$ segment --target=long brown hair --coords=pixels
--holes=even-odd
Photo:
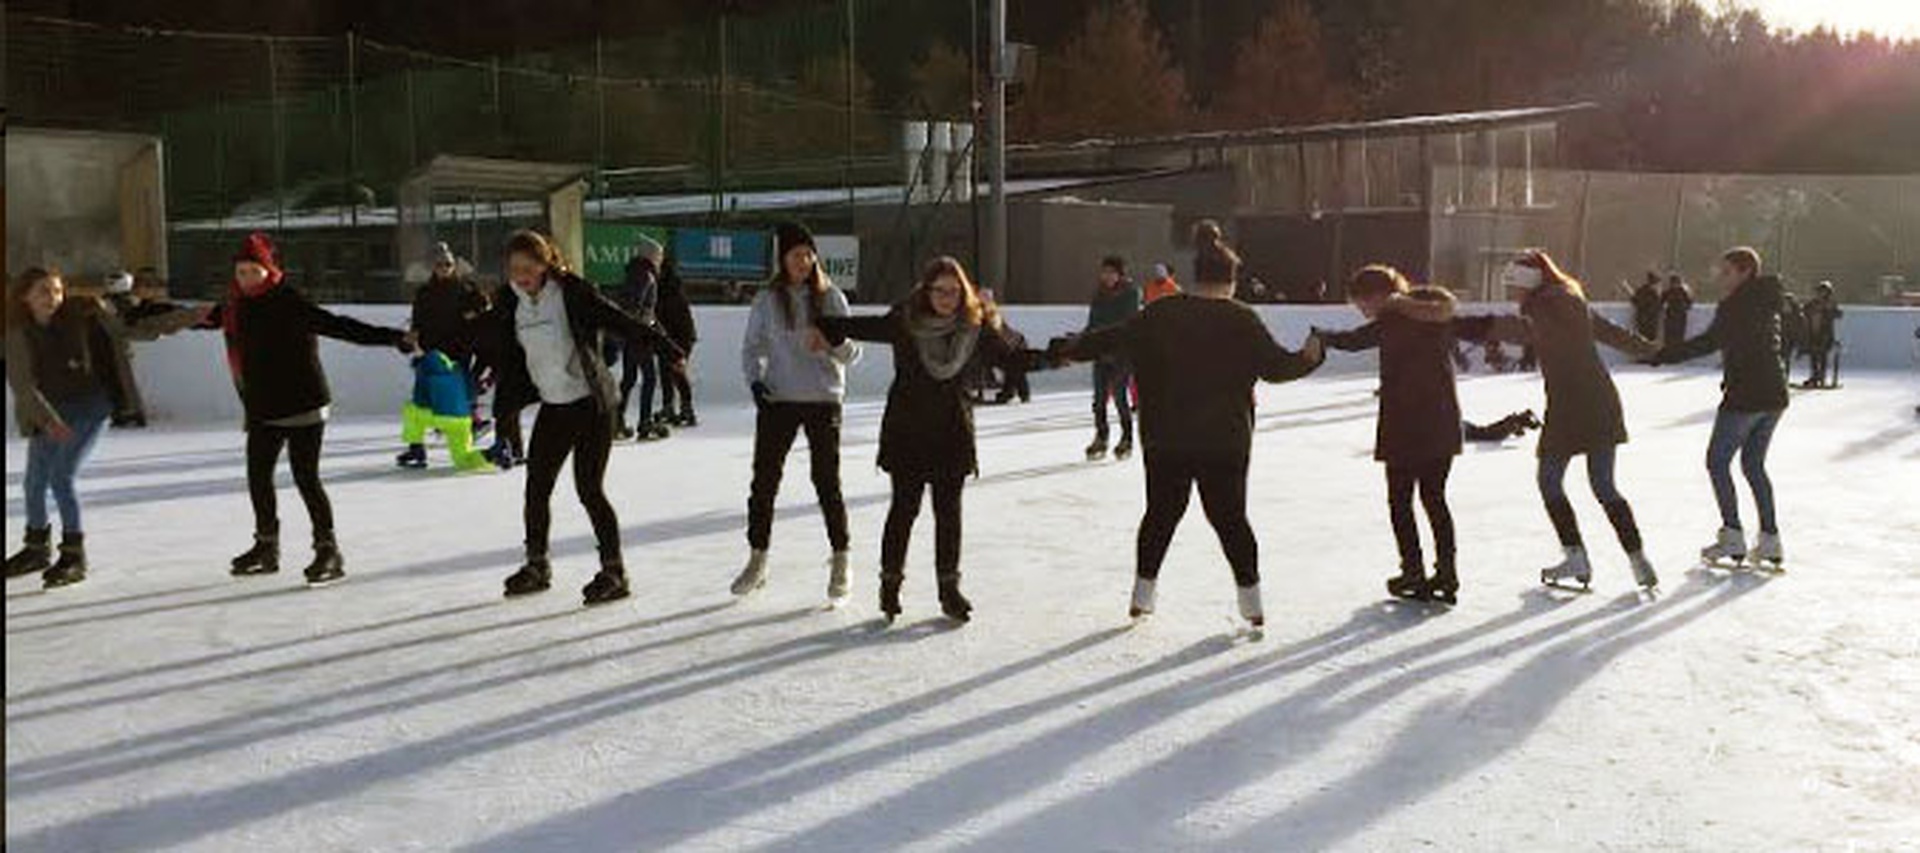
[[[969,325],[982,325],[990,320],[991,311],[980,296],[976,286],[959,260],[951,256],[942,255],[931,260],[925,267],[908,302],[910,310],[921,316],[930,316],[934,314],[929,287],[941,277],[951,276],[960,284],[962,291],[962,303],[959,314]]]
[[[8,286],[6,306],[6,327],[10,330],[22,328],[32,321],[32,311],[26,303],[26,295],[43,280],[62,277],[60,271],[52,267],[31,267],[22,271]]]
[[[1558,266],[1552,257],[1542,250],[1531,250],[1523,254],[1514,262],[1541,272],[1545,284],[1556,284],[1570,291],[1584,300],[1586,296],[1586,290],[1581,282]]]
[[[808,244],[816,254],[810,271],[802,282],[790,282],[787,276],[784,254],[776,260],[776,269],[768,284],[769,288],[778,294],[776,302],[788,329],[797,328],[798,318],[794,316],[792,307],[783,290],[797,285],[805,287],[810,315],[816,319],[823,314],[824,298],[831,281],[820,264],[817,247]]]
[[[1394,267],[1386,264],[1370,264],[1356,271],[1350,279],[1347,288],[1350,297],[1359,298],[1370,298],[1396,293],[1403,294],[1411,292],[1411,284],[1404,274]]]
[[[530,229],[524,229],[513,232],[506,244],[506,253],[510,256],[514,254],[523,254],[534,259],[555,271],[568,272],[568,266],[557,245],[545,235]]]
[[[1225,285],[1235,283],[1243,260],[1226,241],[1220,225],[1212,219],[1203,219],[1193,227],[1193,242],[1196,253],[1195,262],[1195,273],[1196,285]]]

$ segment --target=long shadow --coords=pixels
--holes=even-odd
[[[257,587],[232,595],[182,602],[176,602],[115,611],[111,613],[69,618],[16,627],[8,626],[5,635],[10,637],[82,625],[92,625],[123,618],[177,612],[210,605],[229,604],[275,597],[317,593],[302,586],[276,586],[272,587]]]
[[[1130,773],[1104,787],[1072,797],[970,842],[974,849],[1016,848],[1068,836],[1077,827],[1098,827],[1097,833],[1147,846],[1189,847],[1213,845],[1178,835],[1177,823],[1196,807],[1228,797],[1244,785],[1276,774],[1339,740],[1340,730],[1358,723],[1370,711],[1398,695],[1449,673],[1483,666],[1543,644],[1561,642],[1578,646],[1594,636],[1607,636],[1619,624],[1635,624],[1673,610],[1674,606],[1707,592],[1695,584],[1677,591],[1660,606],[1639,606],[1628,598],[1455,658],[1435,659],[1396,673],[1391,678],[1341,698],[1354,681],[1345,672],[1325,677],[1212,733],[1177,753]],[[1297,844],[1275,827],[1265,834],[1248,834],[1218,845],[1222,850],[1275,845],[1288,849],[1325,849],[1322,844]],[[1364,787],[1338,788],[1344,803],[1362,799],[1382,804],[1406,802]],[[1423,746],[1428,751],[1441,750],[1458,735],[1458,717],[1444,733],[1433,733]],[[1083,842],[1097,845],[1103,839],[1082,835]]]
[[[1915,425],[1910,422],[1896,424],[1880,432],[1845,444],[1836,449],[1829,458],[1834,461],[1843,461],[1883,451],[1890,445],[1915,434]]]
[[[82,487],[80,496],[88,508],[134,505],[222,495],[245,495],[247,487],[245,476],[216,478],[135,485],[112,488],[95,489]],[[367,467],[323,472],[322,479],[327,486],[381,480],[404,480],[418,477],[418,472],[386,467]],[[292,488],[291,475],[282,471],[275,479],[277,489]],[[24,507],[23,499],[9,499],[10,510],[17,503]]]
[[[319,803],[357,794],[375,786],[440,768],[456,762],[657,705],[664,704],[870,645],[873,639],[864,628],[823,631],[729,657],[711,660],[657,677],[564,698],[556,702],[469,725],[429,739],[346,760],[305,767],[269,780],[250,781],[206,791],[168,795],[51,826],[8,839],[22,848],[110,850],[147,850],[184,844]],[[412,701],[405,700],[386,710],[415,707]],[[523,680],[527,675],[518,673],[501,683]],[[604,663],[605,655],[584,664]]]
[[[528,678],[577,670],[607,659],[636,655],[734,631],[791,621],[814,611],[800,610],[759,617],[634,646],[613,655],[575,660],[529,672],[515,672],[477,682],[457,684],[420,695],[307,718],[299,716],[319,707],[365,696],[371,697],[467,669],[511,661],[525,656],[710,615],[733,606],[729,603],[701,607],[652,619],[623,624],[402,674],[355,686],[330,690],[319,700],[299,698],[271,706],[23,762],[7,767],[9,794],[24,795],[133,772],[179,760],[196,758],[278,737],[302,734],[318,726],[342,723],[462,697]],[[513,627],[557,619],[573,611],[541,614],[500,626]],[[250,725],[277,718],[292,718],[271,727],[249,729]],[[147,748],[162,748],[156,753],[134,754]]]
[[[1286,661],[1257,660],[1172,684],[1114,706],[993,755],[983,757],[919,782],[885,799],[768,845],[784,850],[897,849],[925,839],[945,829],[925,816],[940,815],[940,823],[954,826],[1047,785],[1086,758],[1115,746],[1181,713],[1268,684],[1272,678],[1317,664],[1319,660]],[[1518,611],[1363,662],[1342,666],[1288,701],[1295,706],[1318,702],[1378,672],[1397,673],[1395,691],[1411,688],[1423,680],[1404,676],[1419,661],[1518,625],[1557,608],[1559,603],[1540,596],[1527,596]],[[1056,848],[1062,839],[1076,839],[1067,846],[1089,847],[1085,834],[1100,825],[1176,808],[1178,802],[1116,797],[1095,808],[1079,808],[1053,826],[1079,826],[1078,834],[1054,835]],[[1557,621],[1501,643],[1496,647],[1521,647],[1563,634],[1580,624],[1603,619],[1617,610],[1598,610]],[[1232,755],[1211,754],[1200,759],[1189,746],[1170,759],[1193,769],[1189,787],[1206,788],[1217,775],[1212,764],[1235,760]],[[1286,729],[1288,721],[1282,716],[1253,731],[1267,736]],[[985,844],[982,849],[1049,849],[1047,844]],[[1149,848],[1158,846],[1142,837],[1131,843]],[[1383,690],[1373,701],[1391,693]],[[1471,653],[1463,661],[1479,659]]]
[[[213,465],[243,472],[245,463],[244,448],[239,441],[234,446],[217,451],[189,454],[184,458],[151,457],[134,459],[127,458],[89,461],[82,470],[82,477],[88,480],[153,475],[178,474],[184,471],[203,470]],[[329,439],[322,458],[323,465],[349,459],[371,456],[395,456],[403,447],[397,439],[358,449],[339,448]],[[9,474],[8,485],[17,487],[24,478],[24,474],[17,475]]]
[[[1643,611],[1582,636],[1570,638],[1538,654],[1463,705],[1451,699],[1437,699],[1413,714],[1414,722],[1395,736],[1373,761],[1345,778],[1238,832],[1219,845],[1226,850],[1281,840],[1297,849],[1327,849],[1349,839],[1404,804],[1413,803],[1519,746],[1577,689],[1626,651],[1680,629],[1766,584],[1765,578],[1734,576],[1731,591],[1714,595],[1691,608],[1655,621],[1655,611]],[[1460,721],[1499,719],[1497,730],[1480,729]]]
[[[539,848],[619,851],[637,844],[650,849],[662,848],[747,817],[766,807],[786,802],[898,760],[995,732],[1129,685],[1175,671],[1234,648],[1229,640],[1217,637],[1197,642],[1156,662],[942,728],[906,736],[809,765],[807,759],[988,686],[1052,665],[1126,631],[1110,629],[985,673],[902,700],[715,765],[582,809],[555,816],[469,847],[475,851],[510,851]],[[1303,666],[1334,657],[1410,624],[1389,614],[1361,618],[1359,614],[1346,624],[1290,646],[1281,656]]]
[[[57,613],[88,609],[186,594],[231,586],[230,579],[217,582],[172,589],[150,591],[114,597],[75,602],[41,608],[10,610],[5,615],[6,619],[37,617]]]

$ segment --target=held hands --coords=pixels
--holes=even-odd
[[[1318,329],[1314,329],[1312,333],[1308,336],[1301,349],[1301,355],[1313,364],[1319,364],[1324,362],[1326,354],[1325,340]]]
[[[754,403],[757,409],[764,410],[770,405],[770,388],[763,382],[757,381],[751,384],[750,389]]]
[[[410,330],[403,334],[401,338],[396,342],[396,348],[401,354],[409,356],[418,356],[423,354],[419,348],[419,342],[417,332]]]

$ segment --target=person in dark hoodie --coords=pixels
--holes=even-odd
[[[416,292],[411,306],[410,329],[424,355],[439,353],[467,380],[467,398],[477,399],[479,389],[474,361],[475,324],[488,308],[488,299],[466,272],[463,265],[446,243],[440,242],[432,248],[430,277]],[[406,450],[395,459],[399,467],[422,468],[428,464],[425,443],[411,441]],[[474,413],[472,434],[477,434],[481,419]]]
[[[646,346],[673,348],[659,328],[625,312],[591,283],[571,272],[553,242],[535,231],[520,231],[511,236],[506,247],[509,284],[481,322],[481,353],[496,376],[495,406],[517,411],[536,403],[539,407],[528,448],[524,510],[526,562],[504,582],[507,598],[543,592],[551,587],[550,541],[551,497],[563,464],[571,457],[575,490],[591,521],[598,548],[600,569],[581,593],[588,606],[622,599],[630,594],[621,546],[618,518],[604,491],[604,477],[620,412],[618,387],[602,355],[604,338],[611,334]]]
[[[1387,580],[1387,590],[1396,597],[1454,603],[1459,588],[1454,524],[1445,495],[1453,460],[1462,450],[1461,416],[1451,353],[1456,339],[1485,341],[1491,329],[1491,318],[1453,318],[1454,297],[1441,287],[1413,287],[1401,272],[1387,265],[1370,265],[1356,272],[1348,284],[1349,298],[1369,321],[1357,329],[1341,332],[1315,330],[1329,348],[1347,351],[1380,349],[1380,389],[1375,458],[1386,465],[1390,519],[1400,554],[1400,575]],[[1412,506],[1416,490],[1427,515],[1434,542],[1434,572],[1430,579],[1425,575],[1421,542]]]
[[[76,487],[77,474],[112,415],[125,409],[131,378],[121,341],[153,338],[189,327],[200,321],[206,312],[181,309],[146,316],[133,325],[97,300],[68,296],[61,275],[52,269],[29,268],[7,286],[6,378],[13,393],[16,426],[28,440],[26,468],[22,483],[26,517],[23,549],[7,558],[6,575],[10,578],[39,572],[47,589],[83,581],[88,569],[80,500]],[[50,491],[58,508],[63,530],[56,561],[46,503]]]
[[[1802,386],[1809,389],[1827,387],[1832,352],[1838,346],[1837,323],[1844,314],[1835,299],[1833,284],[1823,280],[1816,286],[1813,298],[1805,304],[1802,311],[1805,328],[1804,350],[1810,359],[1811,374]]]
[[[895,371],[880,432],[879,465],[892,479],[892,500],[882,541],[880,608],[890,621],[901,612],[900,593],[909,539],[925,493],[932,490],[936,530],[936,576],[942,613],[959,623],[969,621],[972,607],[960,590],[961,500],[965,479],[978,471],[969,382],[979,370],[1014,361],[1037,366],[1039,353],[1018,351],[1007,337],[998,313],[983,301],[959,261],[944,255],[928,264],[913,292],[884,316],[814,318],[829,344],[838,345],[849,339],[891,345]]]
[[[1661,276],[1658,272],[1648,271],[1641,286],[1629,290],[1629,294],[1635,332],[1643,338],[1651,341],[1659,338],[1662,319],[1662,309]],[[1620,287],[1628,289],[1624,280]]]
[[[1660,342],[1664,345],[1675,344],[1687,338],[1690,314],[1694,301],[1692,290],[1678,273],[1668,275],[1666,286],[1662,293],[1662,331]]]
[[[675,263],[670,258],[663,263],[659,282],[658,321],[678,351],[662,350],[659,355],[663,377],[662,394],[662,413],[672,425],[686,427],[697,426],[692,383],[690,357],[697,340],[697,329],[693,311]]]
[[[1239,615],[1257,630],[1264,625],[1256,536],[1245,513],[1256,382],[1291,382],[1317,369],[1324,355],[1319,338],[1310,337],[1300,352],[1291,352],[1276,343],[1257,313],[1234,298],[1241,260],[1216,232],[1197,235],[1194,285],[1189,290],[1157,300],[1130,321],[1050,342],[1048,352],[1056,358],[1082,361],[1121,356],[1138,369],[1147,502],[1137,538],[1136,575],[1129,612],[1136,619],[1152,614],[1156,606],[1157,578],[1174,533],[1196,488],[1234,574]]]
[[[272,574],[280,569],[279,521],[273,475],[283,451],[287,453],[294,479],[311,519],[314,557],[303,573],[310,584],[325,584],[344,577],[344,564],[335,534],[333,512],[317,471],[332,397],[319,355],[318,337],[323,336],[362,345],[391,347],[403,354],[412,354],[416,345],[411,333],[371,325],[327,311],[286,281],[267,234],[256,232],[247,237],[233,259],[234,272],[225,300],[214,307],[204,326],[223,330],[228,365],[245,412],[247,481],[255,518],[255,545],[231,561],[231,573],[239,577]]]
[[[622,370],[618,437],[652,441],[669,437],[669,427],[654,420],[654,398],[659,385],[658,357],[646,341],[623,340],[621,352]],[[625,269],[625,279],[618,301],[619,306],[646,325],[656,325],[659,296],[659,271],[665,252],[659,243],[643,235]],[[637,422],[629,429],[625,421],[637,377],[639,382],[640,394]]]
[[[1722,357],[1723,395],[1707,450],[1707,466],[1722,521],[1715,543],[1702,549],[1702,557],[1710,562],[1728,561],[1738,565],[1751,554],[1756,562],[1780,569],[1785,561],[1778,528],[1772,484],[1765,463],[1774,434],[1789,403],[1788,381],[1782,360],[1781,301],[1783,286],[1777,277],[1763,274],[1761,257],[1753,248],[1739,247],[1727,251],[1717,264],[1716,282],[1724,296],[1716,307],[1710,327],[1697,337],[1668,342],[1656,359],[1658,364],[1677,364],[1717,352]],[[1760,531],[1750,553],[1745,541],[1731,469],[1734,456],[1738,455],[1758,509]]]
[[[1116,411],[1121,433],[1119,441],[1112,449],[1115,458],[1124,459],[1131,455],[1133,448],[1133,413],[1131,403],[1131,367],[1120,353],[1096,361],[1093,368],[1094,392],[1092,401],[1097,435],[1084,451],[1089,461],[1103,458],[1108,454],[1110,436],[1107,410],[1109,398]],[[1121,325],[1137,315],[1142,307],[1142,291],[1127,277],[1125,260],[1117,256],[1109,256],[1101,262],[1098,283],[1090,304],[1084,332],[1092,332]]]

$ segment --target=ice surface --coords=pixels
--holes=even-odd
[[[394,423],[355,420],[332,425],[325,467],[351,577],[325,591],[300,588],[307,525],[296,495],[282,491],[289,569],[276,579],[229,580],[224,563],[248,543],[239,434],[228,429],[109,434],[83,480],[94,572],[86,584],[43,595],[31,579],[9,582],[6,613],[6,819],[9,850],[1089,850],[1910,850],[1920,836],[1920,467],[1919,386],[1910,375],[1851,376],[1844,391],[1797,394],[1772,453],[1790,570],[1784,577],[1699,572],[1692,557],[1718,524],[1700,462],[1718,389],[1712,372],[1620,373],[1632,434],[1619,470],[1667,585],[1657,600],[1641,600],[1577,465],[1569,484],[1597,565],[1592,595],[1543,592],[1534,579],[1558,551],[1533,489],[1531,442],[1467,451],[1450,490],[1463,541],[1463,602],[1450,613],[1386,604],[1381,584],[1394,562],[1379,467],[1370,460],[1373,381],[1352,375],[1263,389],[1252,489],[1270,622],[1263,642],[1233,637],[1231,579],[1195,502],[1161,579],[1159,614],[1133,630],[1124,619],[1142,489],[1138,463],[1080,463],[1089,419],[1080,393],[980,413],[982,477],[968,485],[965,572],[976,621],[949,631],[934,618],[930,511],[916,535],[902,628],[873,631],[874,570],[886,485],[872,465],[879,401],[849,407],[845,473],[857,545],[855,607],[823,612],[826,547],[799,450],[788,471],[768,588],[738,605],[725,590],[742,560],[750,423],[746,411],[710,411],[705,425],[662,444],[618,447],[610,476],[637,588],[631,601],[588,612],[576,596],[594,567],[589,530],[564,478],[555,500],[556,590],[509,603],[497,591],[519,556],[521,476],[394,471]],[[1537,378],[1464,379],[1468,416],[1487,420],[1541,402]],[[8,442],[7,539],[18,539],[24,445]]]

